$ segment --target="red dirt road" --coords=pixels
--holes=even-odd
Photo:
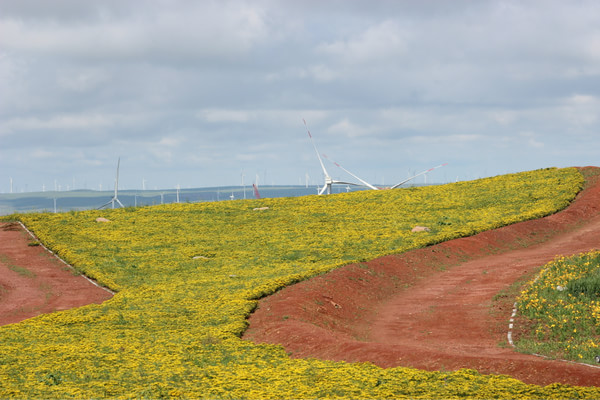
[[[63,263],[41,246],[29,246],[33,238],[17,223],[1,223],[0,228],[0,325],[15,323],[41,314],[68,309],[94,303],[100,303],[112,297],[110,292],[93,284],[81,275],[76,275],[72,269]]]
[[[259,306],[249,319],[249,328],[243,338],[256,342],[282,344],[293,357],[308,357],[355,362],[368,361],[382,367],[407,366],[430,370],[453,370],[471,368],[487,374],[506,374],[525,382],[543,385],[558,383],[585,386],[600,386],[600,368],[517,353],[507,342],[508,326],[514,300],[505,294],[513,283],[534,276],[538,267],[560,255],[569,255],[600,248],[600,182],[597,168],[583,168],[588,175],[587,186],[567,209],[542,219],[525,222],[397,255],[387,256],[365,263],[350,265],[286,288],[260,301]],[[518,337],[518,323],[512,335]]]

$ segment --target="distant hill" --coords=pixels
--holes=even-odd
[[[18,212],[63,212],[98,208],[110,201],[114,195],[114,191],[74,190],[72,191],[55,191],[0,194],[0,215],[6,215]],[[241,187],[235,186],[231,187],[221,187],[186,189],[179,190],[179,202],[191,202],[222,201],[234,199],[250,199],[255,198],[252,186]],[[120,201],[125,207],[136,206],[143,206],[177,202],[177,189],[167,190],[122,190],[117,194]],[[265,198],[282,197],[293,197],[318,194],[315,186],[310,187],[300,186],[265,186],[259,187],[260,196]],[[335,188],[337,192],[345,192],[346,188],[341,186]],[[355,188],[351,190],[361,190]]]

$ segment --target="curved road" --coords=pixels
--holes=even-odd
[[[260,301],[259,306],[249,319],[250,324],[244,338],[257,342],[282,344],[293,357],[313,357],[354,362],[368,361],[383,367],[406,366],[430,370],[475,369],[481,373],[510,375],[525,382],[542,385],[558,383],[586,386],[600,386],[600,368],[517,353],[506,341],[514,299],[502,299],[502,295],[517,281],[532,277],[536,269],[560,255],[570,255],[600,248],[600,184],[595,167],[596,174],[588,178],[587,186],[567,209],[545,218],[519,223],[466,238],[456,239],[433,246],[375,260],[363,264],[347,266],[289,287]]]

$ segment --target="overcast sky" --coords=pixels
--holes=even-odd
[[[412,174],[443,163],[449,164],[430,173],[428,182],[449,182],[548,167],[600,165],[600,3],[596,1],[416,1],[162,1],[0,0],[0,192],[9,193],[12,179],[14,192],[80,188],[112,190],[117,160],[121,157],[120,189],[226,186],[244,184],[301,184],[321,185],[324,177],[302,119],[306,121],[319,151],[372,184],[392,185]],[[325,159],[326,168],[334,178],[353,179]]]

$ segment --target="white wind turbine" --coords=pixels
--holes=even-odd
[[[365,186],[370,188],[374,190],[380,190],[380,188],[374,186],[360,178],[346,169],[336,162],[332,160],[330,160],[332,163],[350,175],[358,180],[362,183],[362,185],[354,183],[345,183],[347,184],[351,184],[357,186]],[[324,153],[323,156],[329,160],[329,159]]]
[[[244,177],[245,177],[243,169],[242,168],[241,175],[241,183],[243,190],[244,199],[246,199],[246,190],[244,181]]]
[[[115,181],[114,197],[108,202],[97,209],[101,209],[111,204],[111,208],[115,209],[115,202],[119,204],[122,208],[125,208],[118,198],[118,188],[119,172],[120,162],[120,158],[119,156],[118,160],[116,176]]]
[[[336,180],[331,177],[328,172],[317,149],[309,129],[308,128],[305,120],[303,118],[303,121],[314,149],[316,153],[325,177],[325,183],[323,187],[318,191],[318,194],[321,195],[325,193],[330,194],[332,193],[332,185],[336,184],[345,185],[363,186],[363,185],[375,190],[379,189],[372,185],[361,179],[344,168],[336,162],[332,161],[335,165],[349,174],[360,181],[362,185],[356,183]],[[328,156],[322,155],[326,158]]]
[[[436,169],[447,165],[447,163],[445,163],[440,165],[439,165],[429,169],[421,172],[411,177],[406,179],[399,183],[391,187],[390,188],[390,189],[394,189],[411,180],[421,175],[427,174],[427,173],[432,171]]]

